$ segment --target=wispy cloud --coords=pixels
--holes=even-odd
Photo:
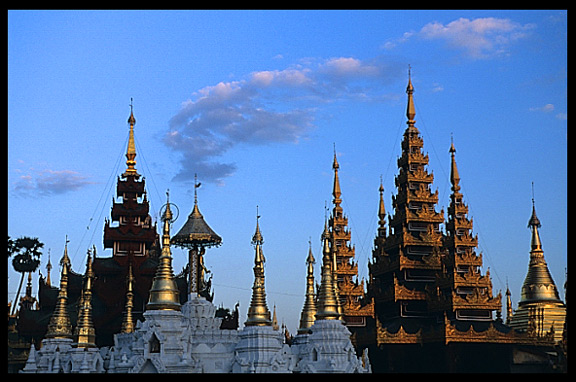
[[[553,104],[546,104],[546,105],[539,107],[534,107],[528,109],[531,111],[541,112],[548,113],[553,112],[555,108]]]
[[[548,103],[543,106],[537,107],[533,107],[529,108],[529,111],[533,112],[546,113],[550,113],[554,112],[555,108],[556,107],[552,104]],[[561,112],[555,114],[555,117],[560,120],[567,120],[567,113]]]
[[[460,18],[449,23],[445,24],[436,21],[426,24],[417,32],[407,32],[400,38],[389,40],[382,46],[386,49],[391,49],[414,38],[431,41],[435,40],[445,42],[448,47],[458,50],[471,59],[487,59],[509,54],[509,49],[511,44],[527,36],[535,28],[535,24],[521,24],[508,19],[488,17],[474,19]]]
[[[26,197],[43,197],[75,191],[91,184],[95,184],[95,182],[89,181],[89,178],[74,171],[68,170],[48,170],[50,169],[38,170],[31,169],[23,175],[21,170],[16,170],[16,172],[21,174],[14,183],[12,190],[15,195]]]
[[[322,60],[314,59],[302,60],[299,64],[282,70],[259,71],[251,73],[246,79],[221,83],[205,87],[193,93],[193,97],[182,103],[181,109],[169,122],[170,130],[164,135],[164,144],[181,154],[180,169],[173,179],[179,181],[191,181],[196,173],[205,181],[220,183],[237,170],[236,162],[226,162],[222,158],[230,149],[240,144],[257,146],[275,143],[297,143],[314,129],[318,109],[324,104],[346,99],[369,101],[382,95],[382,84],[398,77],[400,66],[388,63],[380,59],[364,61],[351,57],[339,57]]]

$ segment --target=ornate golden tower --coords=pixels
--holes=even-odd
[[[331,245],[332,256],[333,280],[334,285],[338,298],[339,307],[344,323],[349,327],[365,327],[367,322],[367,317],[373,317],[374,309],[372,300],[365,301],[364,283],[357,280],[358,274],[358,265],[354,262],[355,252],[355,247],[350,245],[351,233],[347,226],[348,220],[343,212],[341,194],[342,196],[339,178],[339,164],[337,158],[336,151],[334,151],[333,166],[334,173],[333,194],[333,202],[334,206],[329,221],[329,241]]]
[[[518,308],[514,313],[510,321],[510,326],[517,330],[526,332],[537,337],[541,337],[547,334],[553,336],[555,341],[561,341],[566,313],[566,306],[559,297],[558,291],[545,261],[539,231],[541,224],[536,214],[534,200],[532,200],[533,205],[532,214],[528,224],[531,231],[531,247],[528,271],[521,290],[521,298],[518,304]]]
[[[444,252],[440,227],[444,220],[444,213],[435,211],[438,200],[438,191],[432,192],[431,187],[434,177],[426,169],[429,157],[422,152],[423,140],[415,124],[415,111],[413,97],[414,89],[409,76],[406,92],[408,97],[406,116],[408,120],[401,145],[403,155],[398,159],[399,173],[394,179],[398,192],[392,199],[394,214],[389,220],[389,234],[386,236],[383,201],[379,207],[379,225],[372,262],[369,266],[371,278],[369,293],[374,298],[377,327],[384,328],[391,325],[393,331],[408,322],[421,322],[431,317],[427,304],[426,286],[435,286],[436,275],[441,269],[441,256]],[[385,336],[377,334],[377,344],[388,341]]]
[[[89,250],[87,255],[88,255],[86,268],[86,272],[84,278],[84,286],[79,305],[77,325],[74,334],[77,345],[80,348],[85,348],[96,347],[95,336],[96,338],[94,325],[92,319],[92,287],[94,276],[92,268],[92,258]],[[94,256],[96,255],[94,246]]]
[[[181,310],[181,305],[179,299],[179,292],[174,277],[172,266],[172,257],[170,247],[170,225],[173,221],[173,217],[170,205],[168,191],[167,193],[167,203],[162,218],[164,226],[162,241],[162,251],[159,260],[159,264],[152,285],[147,306],[147,310]]]
[[[135,162],[136,153],[134,135],[134,126],[136,122],[133,114],[132,99],[131,100],[131,113],[128,122],[130,126],[129,137],[128,145],[126,155],[127,160],[126,162],[127,168],[123,176],[124,177],[131,175],[138,175],[136,169],[135,170],[136,160]]]
[[[452,143],[449,151],[451,155],[451,170],[450,177],[452,192],[448,209],[448,220],[446,224],[446,234],[444,244],[448,252],[442,259],[442,271],[437,277],[437,289],[429,288],[428,303],[430,310],[434,312],[445,312],[448,319],[452,320],[475,321],[493,321],[492,311],[501,311],[501,295],[493,296],[492,289],[492,283],[488,272],[484,277],[481,273],[482,256],[475,253],[478,242],[477,236],[472,236],[473,221],[467,217],[469,207],[464,203],[459,184],[460,178],[455,158],[455,149]]]
[[[317,299],[317,311],[315,316],[317,320],[338,320],[341,316],[333,279],[333,271],[332,269],[333,261],[329,244],[329,234],[326,227],[322,236],[323,242],[323,257],[321,283]]]
[[[307,271],[306,292],[304,305],[302,310],[298,332],[298,334],[302,334],[309,333],[310,327],[314,324],[316,311],[316,306],[314,284],[314,268],[315,260],[312,251],[311,244],[309,241],[309,252],[306,261],[307,267]]]
[[[261,247],[263,243],[263,237],[260,231],[259,224],[259,219],[260,217],[257,211],[257,219],[256,230],[251,242],[255,247],[254,270],[254,282],[251,303],[248,312],[248,318],[244,325],[249,326],[271,326],[272,323],[270,313],[266,302],[265,281],[264,266],[265,258]]]
[[[50,319],[46,335],[46,338],[65,338],[72,339],[73,333],[69,314],[67,310],[68,294],[68,276],[70,269],[70,260],[68,256],[67,247],[68,240],[66,239],[64,254],[60,262],[62,269],[60,279],[60,288],[55,309]]]

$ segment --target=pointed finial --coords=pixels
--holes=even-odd
[[[166,200],[167,200],[166,204],[166,208],[162,217],[162,220],[167,221],[170,223],[172,222],[173,215],[170,207],[169,196],[169,189],[167,189],[166,194]]]
[[[51,285],[50,272],[52,268],[51,262],[50,259],[50,253],[51,249],[49,247],[48,252],[48,261],[46,266],[47,274],[46,283],[49,287]]]
[[[528,224],[528,227],[533,226],[538,228],[542,225],[541,224],[536,214],[535,208],[534,191],[534,182],[532,182],[532,202],[533,208],[531,217]]]
[[[413,99],[413,94],[414,90],[413,86],[411,82],[411,67],[409,64],[408,75],[408,83],[407,87],[406,92],[408,95],[408,103],[407,110],[406,114],[408,119],[407,123],[409,127],[413,127],[415,123],[415,122],[414,118],[416,113],[415,110]]]
[[[131,112],[130,116],[128,120],[128,123],[132,126],[134,126],[136,122],[136,121],[133,114],[133,99],[131,96],[130,103],[130,108]]]
[[[65,245],[64,254],[60,261],[60,265],[63,266],[65,263],[69,268],[71,263],[68,254],[67,246],[70,241],[69,239],[68,241],[68,237],[66,234],[65,239]]]
[[[449,150],[450,153],[454,154],[456,151],[456,150],[453,144],[453,133],[451,133],[451,146]]]
[[[383,196],[384,189],[382,181],[382,174],[380,177],[380,184],[379,191],[380,197],[378,213],[379,221],[379,225],[380,227],[384,227],[386,214],[384,201]]]
[[[538,228],[540,228],[541,224],[536,214],[535,207],[534,196],[534,192],[533,181],[532,184],[532,203],[533,205],[532,214],[528,223],[528,228],[530,228],[532,232],[531,243],[531,262],[533,257],[538,259],[543,258],[543,254],[541,242]]]
[[[202,184],[197,181],[197,173],[195,173],[194,178],[194,205],[196,206],[198,202],[197,199],[197,190],[201,185]]]
[[[452,184],[452,190],[455,192],[459,191],[460,189],[459,183],[460,179],[457,167],[455,158],[455,154],[456,150],[453,144],[453,140],[451,135],[451,146],[449,150],[451,154],[451,167],[450,180]]]
[[[337,160],[337,156],[336,152],[335,143],[333,143],[333,150],[334,154],[333,165],[333,169],[337,170],[338,168],[339,170],[339,165]]]
[[[259,225],[259,218],[261,217],[258,212],[259,206],[257,205],[256,207],[257,211],[256,218],[257,220],[256,225],[256,229],[255,233],[252,238],[252,244],[254,245],[261,244],[259,245],[263,244],[263,237],[260,230]]]
[[[134,135],[134,126],[136,122],[133,113],[133,105],[132,103],[133,99],[131,98],[130,108],[131,110],[130,116],[128,120],[128,124],[130,125],[128,145],[127,150],[125,155],[127,159],[126,162],[127,168],[123,176],[132,175],[138,175],[136,169],[135,170],[136,160],[135,162],[136,153]]]
[[[333,167],[334,173],[333,194],[334,198],[333,202],[337,207],[342,201],[340,198],[341,194],[341,190],[339,180],[338,172],[339,168],[339,164],[337,160],[336,150],[335,147],[335,143],[334,145],[334,152]]]

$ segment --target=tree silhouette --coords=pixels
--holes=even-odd
[[[15,271],[21,273],[21,277],[18,289],[13,306],[12,313],[14,315],[19,297],[25,274],[33,272],[37,269],[40,264],[40,257],[42,254],[41,250],[44,245],[36,238],[26,237],[24,236],[14,240],[8,237],[8,258],[13,257],[12,261],[12,265]]]

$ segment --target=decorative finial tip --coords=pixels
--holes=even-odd
[[[261,244],[259,245],[263,244],[263,237],[260,230],[259,225],[259,220],[261,216],[259,214],[259,208],[257,204],[256,208],[257,210],[256,219],[257,217],[256,231],[252,239],[252,244],[254,245]]]
[[[131,96],[130,107],[131,111],[130,116],[128,120],[128,123],[131,125],[135,125],[136,121],[133,114],[133,99]]]

